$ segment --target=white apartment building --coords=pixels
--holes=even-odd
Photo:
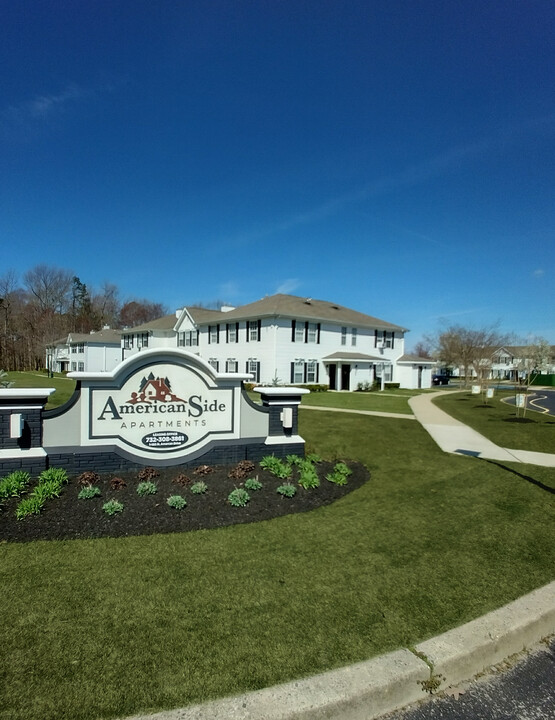
[[[359,386],[379,381],[399,383],[404,388],[430,388],[433,361],[404,353],[405,328],[330,302],[282,294],[276,294],[240,307],[223,306],[220,311],[187,306],[176,313],[122,332],[122,360],[146,347],[181,347],[203,357],[219,372],[249,372],[256,384],[323,384],[334,390],[356,390]]]
[[[122,359],[121,344],[121,335],[120,331],[105,328],[101,330],[87,334],[81,333],[70,333],[66,336],[46,346],[46,369],[53,372],[94,371],[112,371]]]

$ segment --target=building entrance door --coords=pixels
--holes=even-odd
[[[350,390],[350,372],[351,368],[350,364],[343,364],[341,367],[341,390]]]
[[[329,376],[329,389],[332,390],[336,390],[336,381],[337,367],[335,364],[331,364],[328,366]]]

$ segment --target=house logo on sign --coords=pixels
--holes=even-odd
[[[131,398],[125,402],[130,404],[160,402],[167,403],[177,402],[182,403],[188,402],[173,394],[170,381],[167,377],[163,379],[159,377],[157,379],[151,372],[147,378],[143,377],[139,387],[139,392],[131,392]]]

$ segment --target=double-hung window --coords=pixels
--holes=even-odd
[[[209,358],[208,363],[217,371],[219,371],[219,363],[217,359],[215,358]]]
[[[307,326],[307,343],[318,343],[318,324],[309,322]]]
[[[124,338],[124,349],[132,349],[134,346],[134,337],[131,333],[131,335],[125,335]]]
[[[247,323],[247,342],[255,342],[260,341],[261,321],[259,320],[248,320]]]
[[[209,337],[208,339],[210,344],[215,344],[219,343],[219,325],[210,325],[209,328]]]
[[[318,381],[317,372],[317,360],[308,360],[306,364],[306,383],[315,383]]]
[[[260,362],[255,358],[249,358],[246,363],[246,372],[252,374],[254,382],[258,383],[260,380]]]
[[[343,346],[347,344],[347,327],[342,327],[341,330],[341,345]]]
[[[238,342],[238,323],[226,324],[226,334],[228,343],[234,343]]]
[[[304,382],[304,369],[305,365],[304,360],[295,360],[293,364],[293,372],[292,383],[299,384]]]
[[[149,341],[149,334],[147,333],[138,333],[137,336],[137,348],[139,348],[148,347]]]
[[[356,346],[357,342],[357,328],[352,328],[351,331],[351,344],[352,346]]]
[[[178,347],[194,347],[198,346],[198,330],[192,330],[188,331],[180,332],[178,336]]]
[[[231,373],[237,373],[238,371],[238,363],[236,359],[234,358],[228,358],[226,362],[226,372]]]

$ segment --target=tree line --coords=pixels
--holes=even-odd
[[[46,345],[71,333],[88,333],[108,327],[115,329],[135,326],[164,315],[167,311],[163,304],[135,298],[121,302],[119,288],[114,283],[106,282],[98,289],[89,288],[73,271],[43,264],[39,264],[29,270],[20,278],[12,269],[0,276],[0,368],[6,370],[37,370],[44,367]]]

